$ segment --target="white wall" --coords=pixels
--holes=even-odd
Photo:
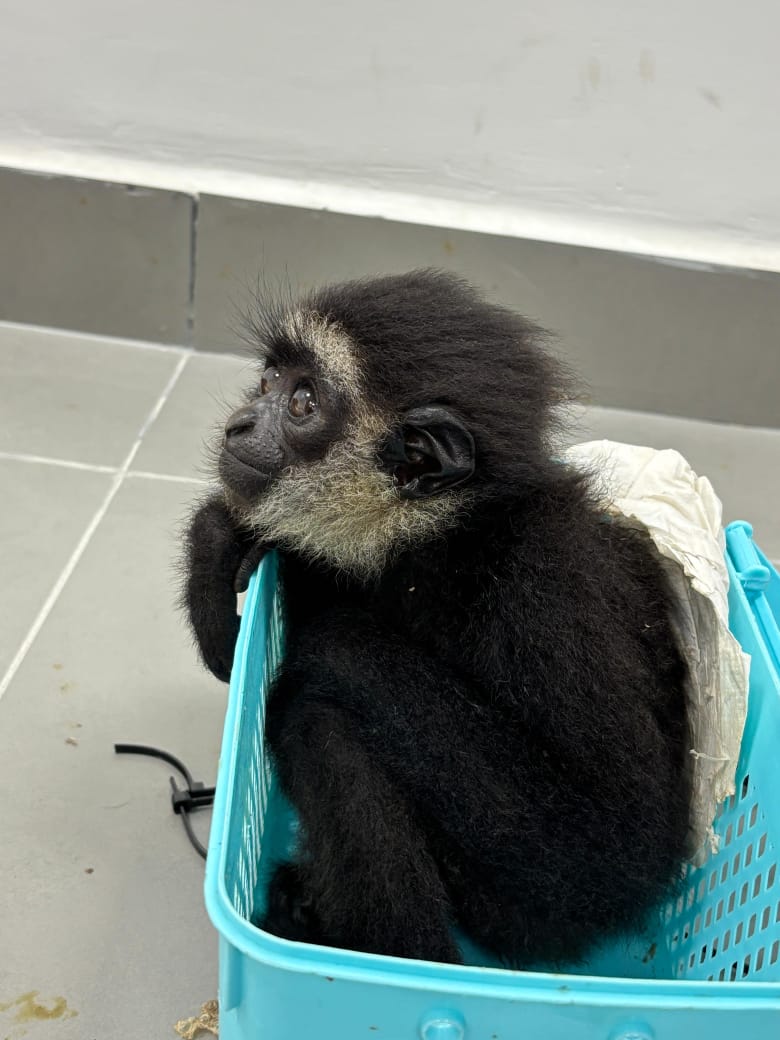
[[[0,164],[242,195],[466,227],[780,270],[780,4],[775,0],[398,0],[282,0],[0,0]]]

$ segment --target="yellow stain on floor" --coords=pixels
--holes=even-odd
[[[38,1001],[39,991],[34,990],[25,993],[8,1002],[0,1002],[0,1012],[6,1012],[15,1009],[14,1022],[19,1023],[47,1020],[66,1019],[75,1017],[79,1012],[68,1007],[66,998],[60,996],[51,998],[44,1003]]]

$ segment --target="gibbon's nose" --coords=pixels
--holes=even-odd
[[[251,432],[255,427],[257,420],[257,414],[253,407],[246,407],[238,410],[229,417],[225,425],[225,437],[228,440],[244,433]]]

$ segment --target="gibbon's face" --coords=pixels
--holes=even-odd
[[[261,538],[362,576],[380,570],[395,549],[424,539],[451,524],[464,502],[463,486],[475,471],[475,445],[469,431],[445,408],[431,403],[399,413],[364,399],[359,350],[342,328],[312,312],[292,312],[281,323],[278,334],[264,352],[260,380],[249,392],[245,403],[227,419],[220,444],[218,470],[228,501],[236,515]]]

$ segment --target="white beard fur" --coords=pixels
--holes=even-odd
[[[387,423],[365,414],[357,416],[341,440],[333,443],[324,458],[318,462],[290,467],[275,480],[259,501],[249,505],[227,491],[228,502],[241,523],[251,528],[258,538],[366,581],[383,571],[399,551],[411,545],[420,544],[457,524],[467,497],[465,493],[415,500],[402,499],[393,485],[391,476],[378,468],[375,450],[387,432]]]

